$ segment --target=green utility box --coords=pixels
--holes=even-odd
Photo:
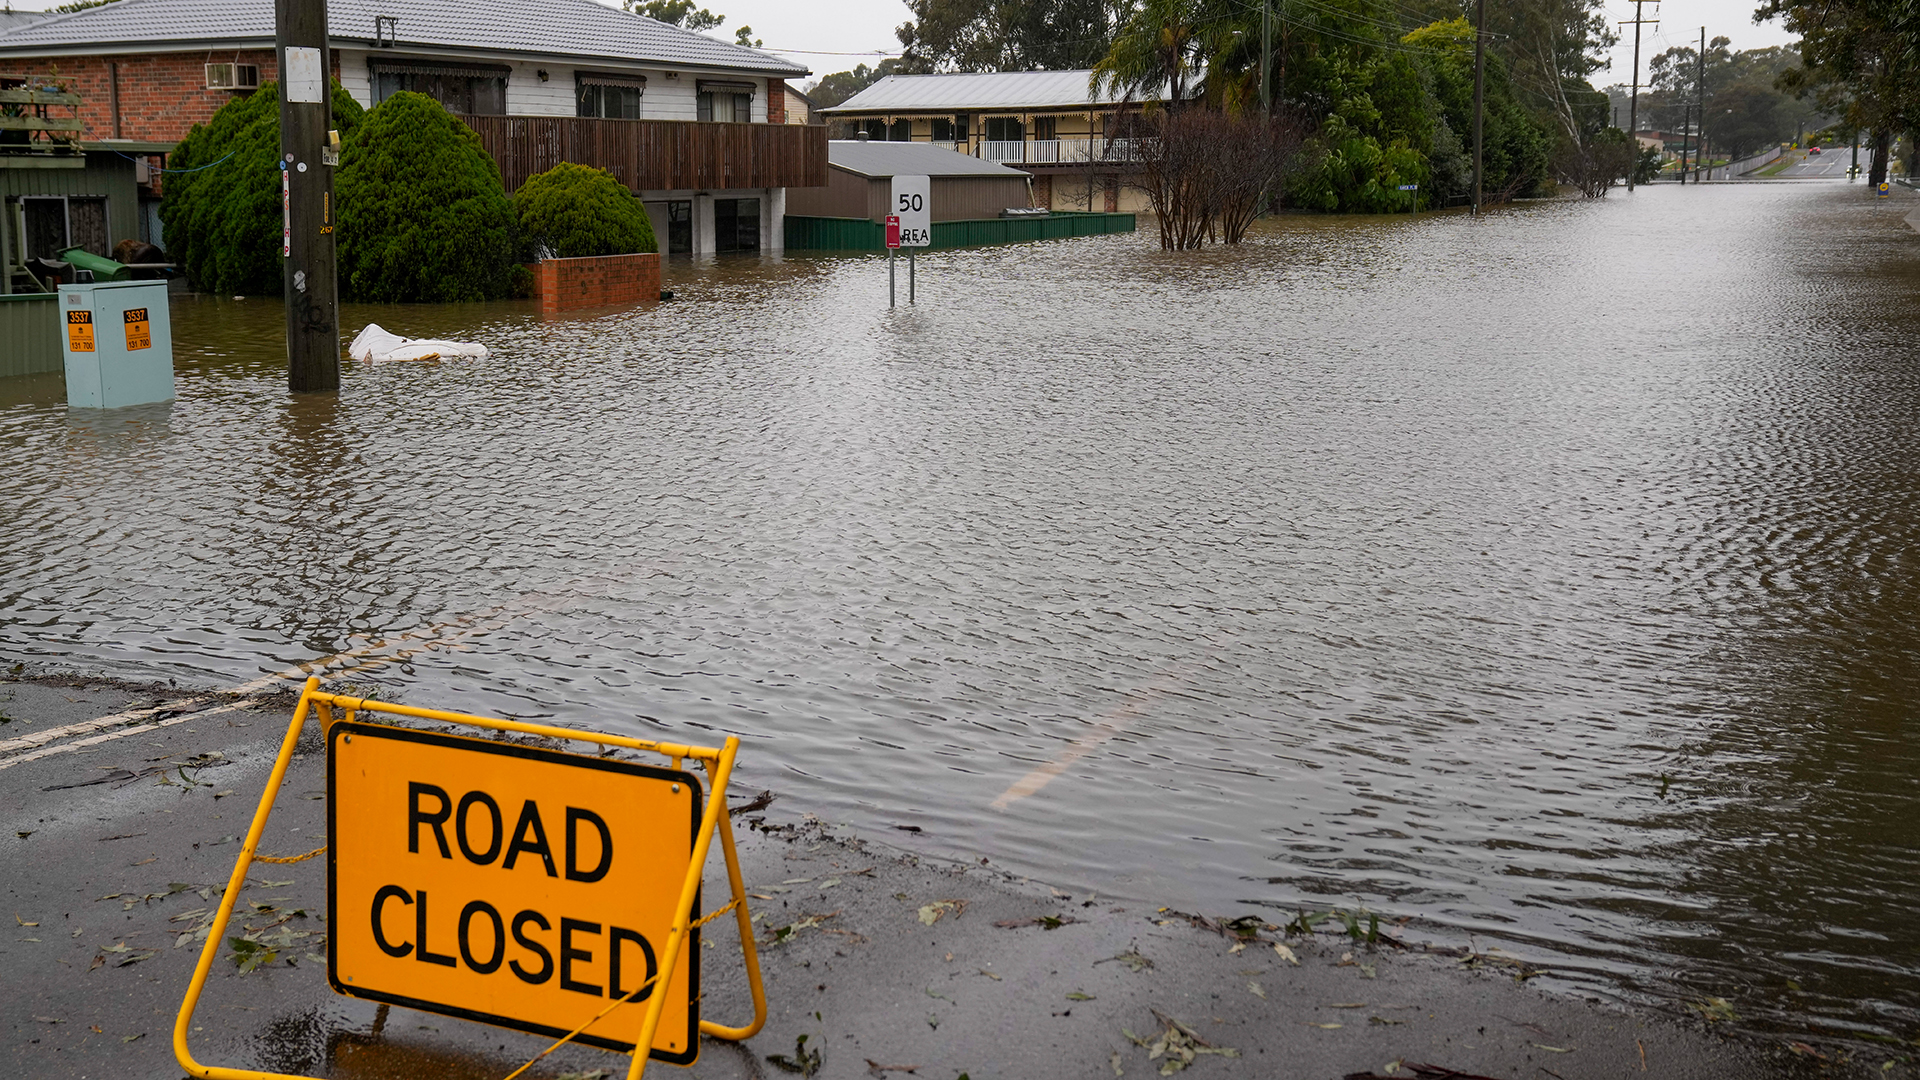
[[[123,264],[113,259],[100,256],[87,251],[81,247],[70,247],[59,252],[58,257],[77,269],[89,271],[95,283],[116,282],[131,280],[131,270]]]
[[[129,281],[65,285],[59,291],[66,388],[70,407],[112,408],[171,400],[175,396],[167,286],[164,281]]]

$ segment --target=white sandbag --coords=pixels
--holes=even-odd
[[[435,339],[410,339],[392,333],[371,322],[355,338],[349,348],[349,354],[354,360],[369,361],[397,361],[430,359],[446,357],[466,357],[485,359],[490,355],[488,349],[482,344]]]

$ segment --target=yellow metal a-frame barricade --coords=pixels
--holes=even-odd
[[[350,722],[367,715],[431,721],[561,740],[580,741],[665,756],[676,770],[684,760],[700,761],[708,777],[707,799],[694,838],[691,858],[658,967],[659,974],[593,1014],[582,1013],[580,1025],[548,1049],[548,1053],[578,1036],[621,1005],[645,997],[647,1014],[626,1076],[636,1080],[643,1076],[668,997],[666,993],[641,994],[653,983],[671,975],[695,927],[734,910],[755,1014],[751,1024],[734,1028],[702,1020],[698,1032],[715,1038],[736,1041],[752,1037],[765,1025],[768,1011],[730,818],[726,808],[726,791],[739,743],[731,735],[719,749],[667,743],[399,705],[320,691],[318,677],[308,679],[275,761],[196,966],[174,1028],[173,1045],[177,1061],[189,1075],[210,1080],[312,1080],[316,1078],[200,1064],[193,1057],[187,1043],[194,1011],[219,950],[244,881],[253,862],[293,862],[320,852],[291,859],[257,855],[258,846],[308,716],[317,713],[325,731],[338,722]],[[728,904],[695,921],[692,915],[714,834],[720,837],[732,896]],[[533,1062],[511,1074],[518,1077]]]

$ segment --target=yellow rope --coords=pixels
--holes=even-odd
[[[274,856],[259,854],[253,855],[253,861],[275,864],[289,864],[304,861],[325,853],[328,849],[325,845],[306,853],[294,856]]]
[[[627,1003],[660,979],[663,973],[656,973],[625,996],[615,1000],[605,1008],[507,1076],[504,1080],[515,1080],[540,1061],[582,1033],[589,1027],[621,1005]],[[691,923],[689,929],[698,928],[737,908],[741,901],[737,897],[726,905]],[[648,1053],[650,1048],[636,1047],[635,1053]]]

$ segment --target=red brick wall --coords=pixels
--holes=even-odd
[[[767,99],[767,122],[771,124],[786,124],[785,86],[782,80],[769,77]]]
[[[616,306],[658,300],[660,292],[660,258],[655,252],[627,255],[543,260],[530,265],[534,278],[534,293],[544,315],[555,315],[563,311],[584,308]]]
[[[262,82],[277,78],[276,52],[272,49],[114,56],[72,56],[53,58],[8,58],[0,63],[8,73],[55,74],[71,80],[72,88],[85,99],[79,114],[88,126],[83,136],[90,140],[114,137],[109,63],[118,65],[118,96],[121,121],[120,138],[174,142],[184,138],[194,124],[205,122],[222,106],[242,92],[205,89],[205,63],[257,64]],[[339,55],[336,49],[331,56],[333,76],[339,78]]]

